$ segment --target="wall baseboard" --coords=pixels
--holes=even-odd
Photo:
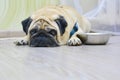
[[[0,31],[0,38],[4,38],[15,37],[21,37],[25,35],[26,34],[22,31]]]

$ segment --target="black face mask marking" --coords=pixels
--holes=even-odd
[[[57,42],[54,38],[54,36],[55,34],[47,32],[48,31],[42,30],[40,30],[33,35],[31,35],[30,39],[29,46],[34,47],[54,47],[59,46]]]

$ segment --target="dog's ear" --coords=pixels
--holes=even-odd
[[[28,17],[28,18],[22,21],[21,23],[23,27],[23,31],[26,33],[27,36],[28,32],[28,29],[32,21],[33,21],[32,18]]]
[[[60,30],[61,35],[63,35],[67,26],[67,23],[64,17],[63,16],[59,16],[59,18],[55,19],[55,21],[57,24]]]

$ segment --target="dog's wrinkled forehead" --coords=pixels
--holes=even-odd
[[[46,21],[41,19],[39,20],[38,20],[33,23],[33,27],[37,27],[36,26],[39,28],[43,29],[44,27],[49,25],[50,24]]]
[[[49,21],[42,19],[38,19],[40,20],[35,21],[31,27],[30,29],[38,27],[36,28],[41,29],[47,30],[45,29],[47,28],[55,29],[55,28]]]

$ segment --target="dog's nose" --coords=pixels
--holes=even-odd
[[[47,36],[43,33],[41,33],[37,36],[43,37]]]
[[[47,33],[43,31],[39,31],[36,35],[36,37],[47,37]]]

